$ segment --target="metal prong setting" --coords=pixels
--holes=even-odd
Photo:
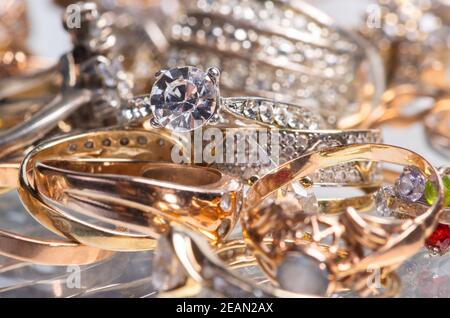
[[[159,78],[160,76],[166,72],[166,70],[164,69],[157,71],[154,76],[156,77],[154,78]]]
[[[207,73],[215,84],[217,84],[219,80],[221,72],[219,68],[215,67],[211,67],[207,69]]]
[[[149,122],[152,128],[163,128],[163,126],[157,121],[155,117],[152,117]]]

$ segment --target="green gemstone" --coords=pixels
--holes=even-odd
[[[445,205],[446,207],[450,207],[450,176],[444,176],[442,180],[443,180],[444,187],[444,191],[445,195],[444,194],[445,200]]]
[[[434,203],[438,196],[438,192],[435,186],[429,181],[427,181],[425,185],[425,191],[424,196],[428,204],[432,205]]]
[[[438,196],[438,192],[436,188],[431,182],[427,181],[425,185],[425,191],[424,196],[428,204],[430,204],[430,205],[434,203]],[[450,176],[445,176],[442,178],[444,186],[444,191],[445,205],[446,207],[450,207]]]

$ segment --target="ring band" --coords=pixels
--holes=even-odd
[[[173,140],[162,132],[135,130],[100,130],[47,141],[34,148],[25,158],[22,162],[19,177],[20,182],[19,193],[22,202],[26,208],[39,222],[52,231],[64,237],[68,237],[83,244],[111,250],[143,250],[152,249],[156,243],[153,238],[141,235],[133,235],[118,231],[104,229],[100,232],[97,227],[71,217],[55,210],[43,202],[36,188],[34,178],[35,168],[38,162],[46,159],[59,158],[97,158],[101,157],[122,158],[132,158],[160,162],[171,162],[171,151],[173,144]]]
[[[98,161],[83,161],[77,158],[77,161],[42,161],[37,164],[35,183],[40,195],[57,201],[60,206],[86,211],[95,218],[100,215],[104,223],[118,219],[121,226],[144,233],[152,233],[151,237],[156,238],[168,230],[169,224],[174,222],[203,235],[211,242],[222,241],[234,227],[237,221],[242,200],[242,186],[237,180],[226,175],[215,169],[166,163],[154,163],[134,161],[130,162],[122,161],[115,162],[109,159]],[[124,213],[124,219],[117,216]],[[55,190],[54,183],[59,185]]]
[[[75,242],[60,240],[48,240],[35,237],[30,237],[8,231],[0,230],[0,254],[9,257],[33,263],[47,265],[61,265],[59,266],[91,264],[112,256],[113,253],[93,247],[82,245]],[[18,186],[19,164],[11,163],[0,164],[0,169],[1,173],[0,184],[1,188],[15,188]]]

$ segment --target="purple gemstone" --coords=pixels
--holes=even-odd
[[[424,194],[426,179],[418,168],[412,166],[405,168],[399,178],[396,182],[395,187],[396,192],[402,199],[407,201],[414,202],[418,201]]]

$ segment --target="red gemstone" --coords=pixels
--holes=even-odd
[[[450,226],[445,224],[439,224],[437,228],[433,233],[426,241],[425,243],[427,248],[432,249],[430,250],[436,251],[442,254],[446,253],[450,246]]]

